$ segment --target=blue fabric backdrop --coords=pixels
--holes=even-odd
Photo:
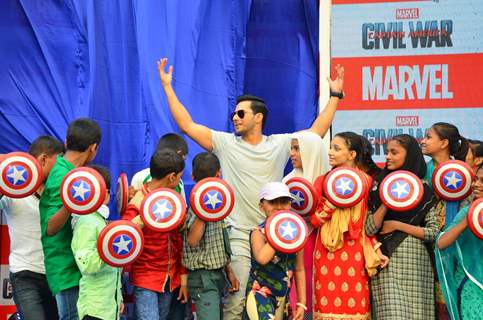
[[[317,1],[302,0],[244,0],[176,0],[153,1],[143,0],[64,0],[5,0],[0,3],[0,153],[27,149],[30,142],[42,134],[50,134],[64,140],[68,123],[78,117],[91,117],[100,123],[103,136],[96,162],[109,167],[114,181],[120,172],[126,172],[130,177],[138,170],[146,167],[159,137],[165,133],[179,131],[171,116],[157,75],[156,60],[165,55],[174,66],[175,90],[195,121],[219,130],[232,131],[229,113],[234,109],[236,96],[243,93],[256,94],[266,99],[270,112],[266,133],[290,132],[308,127],[317,115],[318,14]],[[189,140],[189,156],[185,178],[189,185],[190,159],[201,150],[193,141]]]

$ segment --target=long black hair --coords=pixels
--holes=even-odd
[[[362,142],[363,146],[361,160],[361,167],[365,169],[366,173],[372,177],[373,177],[380,173],[381,172],[381,168],[377,166],[372,157],[373,149],[372,145],[369,140],[365,137],[361,135]]]
[[[454,157],[457,160],[465,161],[465,158],[469,148],[469,143],[464,137],[460,135],[458,128],[452,124],[444,122],[436,122],[431,127],[441,140],[448,140],[450,156]]]

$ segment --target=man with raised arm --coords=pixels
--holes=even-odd
[[[234,210],[227,219],[230,226],[230,243],[232,251],[231,265],[240,282],[240,291],[229,296],[224,306],[224,320],[241,319],[244,304],[246,285],[250,269],[250,252],[249,237],[250,231],[254,229],[265,219],[258,209],[258,192],[266,182],[282,180],[285,166],[288,160],[292,134],[275,134],[268,136],[263,135],[262,131],[267,119],[268,110],[263,99],[254,96],[244,95],[237,98],[236,108],[231,117],[236,133],[220,132],[194,122],[187,110],[178,99],[172,87],[172,79],[173,69],[171,65],[166,73],[167,59],[163,58],[158,63],[159,76],[172,114],[181,131],[187,135],[205,149],[217,155],[220,161],[224,178],[233,187],[236,200]],[[323,137],[331,125],[339,99],[342,97],[344,72],[343,67],[336,65],[337,76],[335,80],[328,79],[331,92],[330,100],[308,130],[312,131]]]

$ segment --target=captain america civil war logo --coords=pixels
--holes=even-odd
[[[362,48],[366,50],[393,49],[406,49],[408,46],[414,48],[435,48],[453,47],[452,37],[453,29],[453,20],[446,19],[438,20],[415,20],[420,18],[420,10],[417,8],[409,8],[407,9],[396,9],[395,21],[387,22],[368,22],[362,24]]]
[[[397,135],[404,134],[408,134],[416,138],[419,143],[424,137],[426,132],[430,128],[367,128],[362,130],[362,135],[370,141],[373,146],[373,155],[378,156],[384,156],[387,152],[387,142],[393,137]]]

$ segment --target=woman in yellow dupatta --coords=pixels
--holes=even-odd
[[[365,235],[364,225],[367,209],[367,197],[364,197],[358,204],[349,208],[338,208],[326,200],[322,200],[316,214],[311,217],[311,221],[314,227],[318,229],[318,233],[314,255],[314,281],[315,285],[314,310],[314,319],[370,319],[370,304],[369,277],[376,273],[378,267],[384,267],[387,263],[387,259],[378,249],[379,245],[375,239]],[[332,140],[329,155],[329,163],[333,168],[342,166],[356,168],[364,167],[363,160],[364,143],[361,137],[353,132],[344,132],[336,135]],[[322,194],[322,186],[325,176],[321,176],[315,181],[315,186],[319,193]],[[373,179],[361,171],[365,183],[370,187]]]

